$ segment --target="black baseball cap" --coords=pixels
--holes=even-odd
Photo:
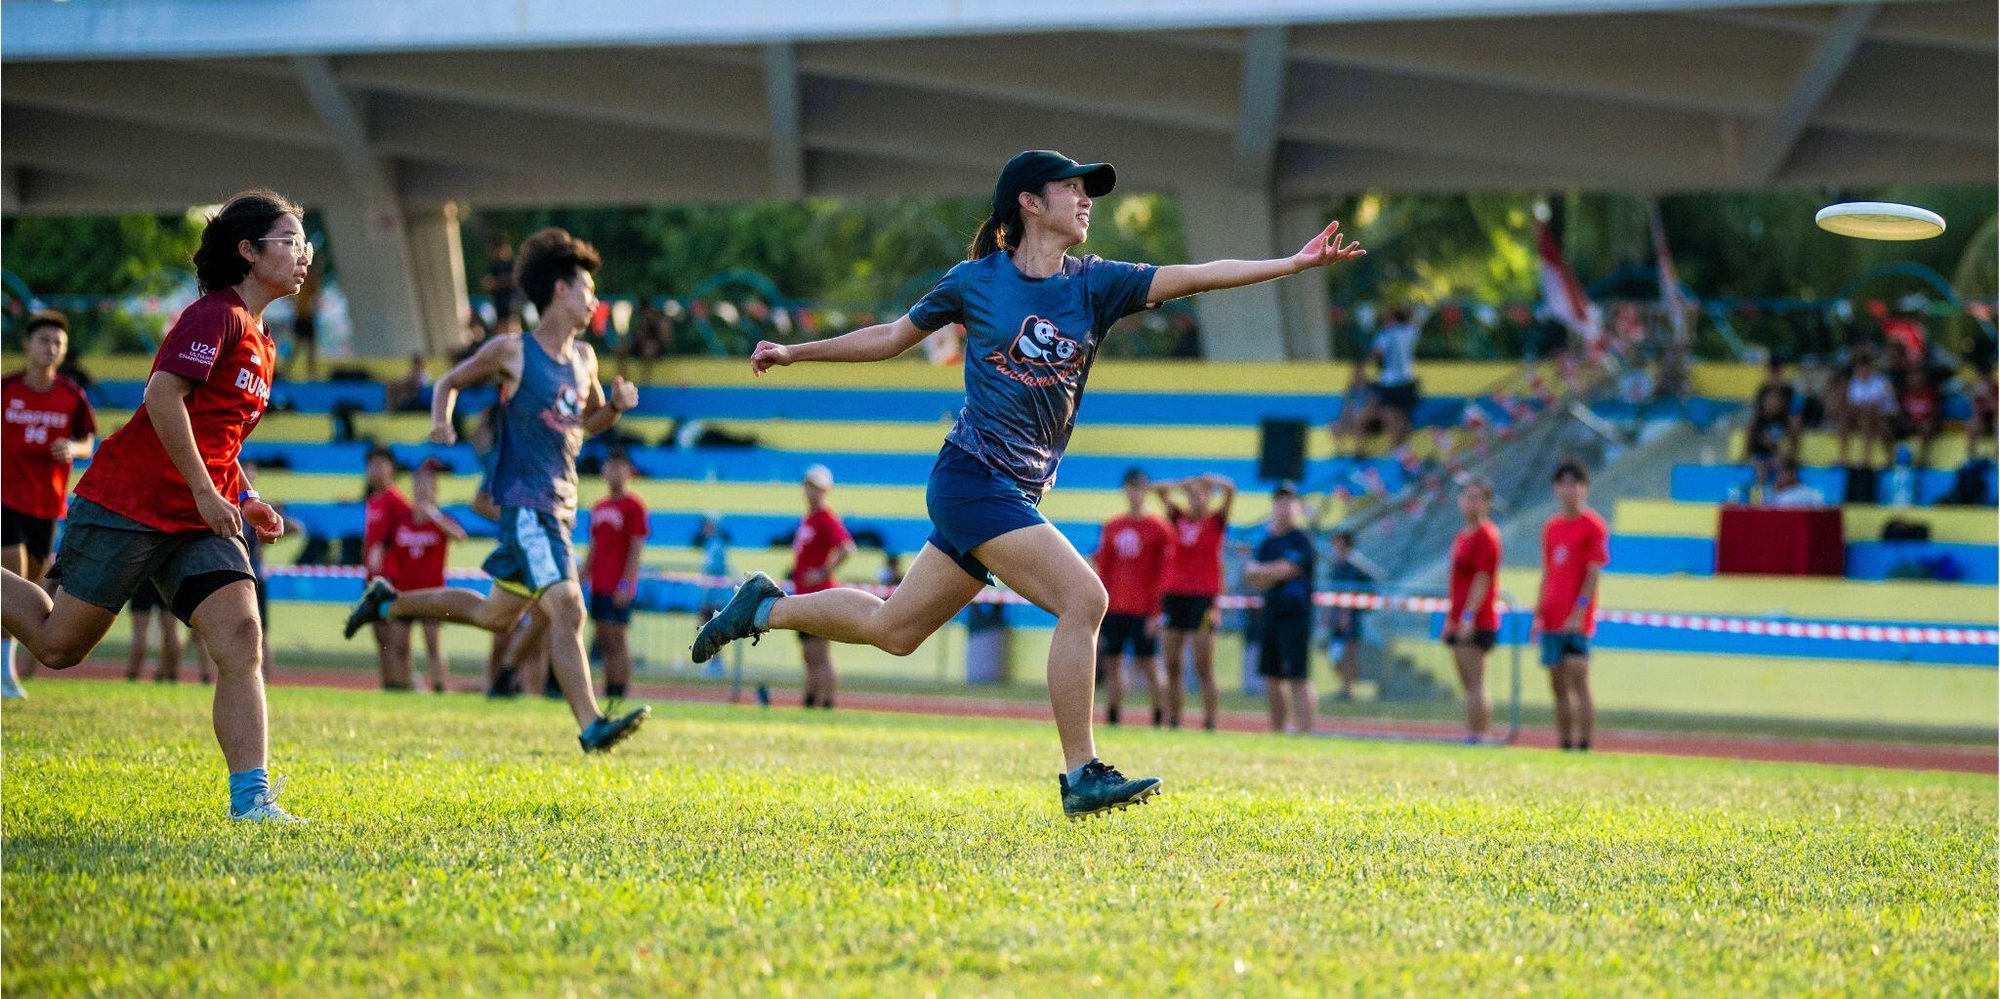
[[[1015,203],[1020,193],[1037,193],[1047,182],[1082,176],[1086,195],[1095,198],[1110,193],[1116,184],[1115,168],[1109,163],[1079,163],[1058,152],[1047,150],[1029,150],[1016,154],[1003,168],[995,187],[992,206],[995,214],[1002,214],[1007,206]]]
[[[1300,493],[1296,485],[1290,481],[1280,481],[1273,490],[1272,496],[1274,499],[1282,497],[1298,497]]]

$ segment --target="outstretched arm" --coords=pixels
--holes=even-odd
[[[1155,304],[1205,291],[1235,288],[1263,282],[1364,255],[1366,251],[1357,243],[1345,242],[1339,231],[1340,223],[1336,220],[1291,257],[1256,261],[1220,260],[1201,264],[1171,265],[1159,268],[1152,281],[1148,295],[1148,304]]]
[[[884,360],[898,356],[918,343],[932,332],[918,328],[907,314],[890,323],[870,326],[828,339],[792,345],[761,341],[751,355],[752,375],[760,375],[771,368],[807,361],[860,363]]]

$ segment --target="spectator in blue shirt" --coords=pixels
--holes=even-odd
[[[1313,541],[1302,525],[1300,496],[1289,482],[1280,484],[1273,493],[1271,521],[1244,573],[1245,582],[1263,597],[1259,634],[1259,673],[1265,677],[1271,729],[1308,735],[1312,730],[1312,698],[1309,679],[1312,603],[1315,556]]]

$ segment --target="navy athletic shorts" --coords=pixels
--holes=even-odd
[[[927,506],[934,529],[927,542],[951,559],[973,578],[990,584],[994,579],[989,569],[970,552],[991,539],[1021,528],[1049,523],[1038,509],[1039,497],[1001,472],[988,467],[956,445],[947,443],[942,449],[931,474],[927,490]]]

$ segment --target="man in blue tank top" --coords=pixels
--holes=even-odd
[[[497,633],[509,629],[532,603],[548,620],[551,666],[575,715],[585,752],[605,751],[635,730],[650,713],[644,706],[612,719],[601,715],[592,688],[583,639],[584,607],[570,540],[575,518],[577,489],[575,459],[585,437],[604,431],[637,402],[637,387],[616,377],[608,398],[599,382],[597,357],[590,346],[576,339],[598,307],[593,273],[602,263],[595,249],[562,229],[546,228],[528,237],[516,257],[516,280],[540,314],[536,328],[524,334],[497,336],[435,383],[431,440],[444,446],[456,442],[451,415],[460,389],[496,379],[500,386],[503,413],[489,492],[498,509],[499,543],[482,568],[495,580],[490,596],[449,586],[400,594],[383,579],[372,579],[347,620],[346,635],[351,638],[364,624],[381,619],[440,619],[473,624]]]

